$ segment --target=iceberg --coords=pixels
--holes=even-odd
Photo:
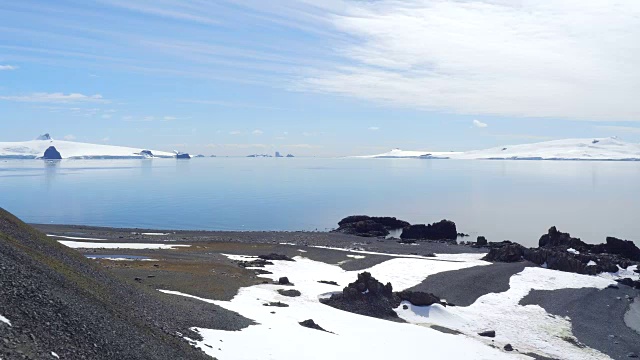
[[[45,134],[33,140],[20,142],[0,142],[0,159],[134,159],[157,158],[175,158],[176,154],[168,152],[136,148],[66,141],[53,139],[49,134]]]

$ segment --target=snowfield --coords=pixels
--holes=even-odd
[[[46,135],[44,135],[35,140],[19,142],[0,142],[0,158],[19,159],[31,159],[42,158],[46,149],[53,146],[57,149],[63,159],[112,159],[121,158],[142,159],[150,156],[140,153],[145,149],[75,142],[59,140],[55,140]],[[175,153],[151,150],[153,157],[171,158],[175,157]]]
[[[360,272],[367,271],[383,283],[391,282],[396,292],[417,285],[430,275],[441,272],[490,264],[479,259],[485,254],[449,254],[431,258],[392,257],[388,260],[363,271],[345,271],[338,266],[315,261],[299,256],[295,258],[295,262],[275,261],[267,268],[274,273],[259,276],[275,280],[285,275],[303,295],[296,297],[284,297],[277,292],[282,286],[266,284],[242,288],[231,301],[208,300],[173,291],[160,290],[164,293],[190,297],[220,306],[254,320],[258,324],[236,332],[193,328],[203,336],[203,341],[189,340],[209,355],[224,360],[256,359],[340,359],[351,358],[382,359],[411,357],[422,352],[433,359],[531,359],[522,353],[532,352],[546,356],[567,359],[609,359],[606,355],[588,347],[579,348],[560,338],[572,336],[570,319],[550,315],[541,307],[532,305],[522,306],[517,303],[531,290],[590,287],[603,288],[614,282],[607,279],[538,268],[528,268],[511,278],[509,291],[501,293],[491,293],[481,297],[469,307],[445,307],[438,305],[419,307],[407,303],[408,309],[397,308],[397,313],[409,323],[398,323],[359,315],[339,310],[320,303],[319,298],[328,296],[354,281]],[[312,319],[327,332],[302,327],[299,322]],[[462,332],[458,335],[440,332],[431,328],[434,324]],[[476,333],[489,329],[497,331],[496,339],[482,338]],[[271,302],[283,302],[290,306],[282,308],[262,305]],[[249,256],[225,255],[234,260],[245,260],[255,258]],[[501,349],[508,342],[519,351],[507,352]],[[337,281],[340,287],[317,282],[320,280]]]
[[[608,138],[570,139],[549,141],[530,144],[510,145],[487,149],[462,152],[439,152],[417,151],[404,151],[397,149],[387,153],[368,156],[361,156],[357,158],[420,158],[445,159],[492,160],[599,160],[622,161],[640,161],[640,144],[625,142],[613,137]]]

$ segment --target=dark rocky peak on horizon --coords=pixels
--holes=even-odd
[[[49,133],[44,133],[46,134],[41,135],[36,138],[36,140],[53,140],[53,139],[50,135]]]

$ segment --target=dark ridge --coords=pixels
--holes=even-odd
[[[194,327],[239,330],[253,323],[249,320],[219,307],[185,298],[164,294],[131,282],[123,282],[77,252],[62,245],[27,225],[1,208],[0,211],[0,313],[11,321],[12,325],[3,328],[3,345],[0,349],[0,358],[10,359],[21,358],[46,359],[54,352],[64,359],[208,359],[206,355],[186,342],[182,336],[199,339],[199,335],[188,329]]]

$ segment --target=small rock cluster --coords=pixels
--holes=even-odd
[[[334,294],[329,298],[320,300],[325,304],[346,311],[362,315],[396,321],[401,321],[394,309],[400,306],[402,301],[408,301],[417,306],[426,306],[438,303],[445,305],[438,297],[432,294],[422,292],[404,291],[394,293],[391,283],[383,284],[377,280],[368,272],[359,273],[357,280],[345,287],[341,293]]]

